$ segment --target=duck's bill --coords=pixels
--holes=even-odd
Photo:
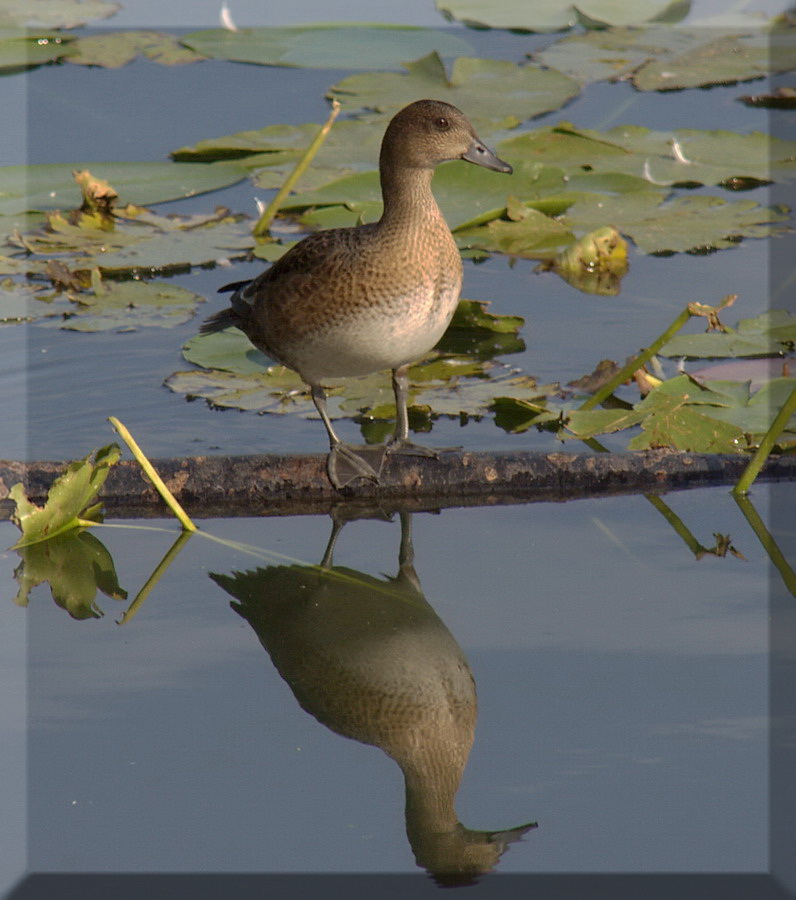
[[[483,144],[479,141],[473,141],[469,149],[465,152],[461,158],[465,160],[495,171],[509,174],[513,171],[512,166],[499,158]]]

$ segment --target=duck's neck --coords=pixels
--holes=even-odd
[[[419,222],[425,220],[444,221],[431,189],[431,185],[434,169],[396,166],[382,164],[380,171],[381,188],[384,206],[381,223],[388,226],[394,223],[410,221]]]

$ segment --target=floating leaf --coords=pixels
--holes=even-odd
[[[574,230],[589,230],[609,224],[631,238],[642,253],[681,252],[690,250],[733,247],[741,237],[766,237],[783,230],[777,223],[787,219],[787,213],[778,207],[763,207],[750,200],[728,202],[720,198],[700,195],[675,197],[667,200],[663,193],[652,191],[637,191],[614,197],[603,195],[583,196],[570,207],[561,221]]]
[[[104,614],[95,601],[98,591],[113,599],[126,599],[127,594],[119,585],[113,559],[103,544],[90,533],[72,531],[29,546],[19,547],[18,552],[22,561],[14,573],[19,586],[19,591],[14,601],[19,606],[28,606],[30,590],[43,583],[49,583],[51,595],[56,604],[67,611],[73,619],[100,618]]]
[[[772,310],[753,318],[741,319],[734,330],[729,330],[725,333],[712,332],[692,335],[682,334],[676,336],[663,347],[659,354],[670,357],[712,358],[735,357],[760,357],[780,355],[786,351],[793,351],[796,346],[796,315],[784,310]]]
[[[184,288],[164,282],[156,281],[147,282],[131,280],[122,282],[103,282],[90,293],[82,293],[71,298],[76,301],[58,324],[62,329],[87,332],[114,330],[134,330],[139,327],[156,326],[173,326],[189,320],[195,314],[198,303],[203,302],[204,298]]]
[[[15,502],[15,510],[11,520],[22,530],[22,536],[13,549],[31,545],[79,527],[79,519],[91,519],[98,511],[97,506],[91,506],[105,481],[110,467],[118,461],[121,453],[117,444],[110,444],[95,451],[84,459],[69,463],[64,473],[57,478],[49,490],[47,500],[43,508],[30,502],[21,483],[14,485],[9,492],[9,498]]]
[[[453,161],[438,166],[432,185],[435,196],[450,228],[454,230],[467,228],[502,215],[510,195],[520,196],[530,202],[537,199],[543,201],[565,192],[566,185],[561,171],[531,163],[526,166],[519,165],[511,176],[495,172],[461,161]],[[283,207],[287,211],[326,206],[340,206],[349,211],[336,221],[353,225],[360,216],[363,221],[375,221],[381,214],[381,192],[378,172],[372,171],[342,178],[313,191],[302,192],[287,198]],[[302,222],[328,226],[329,219],[304,216]],[[553,199],[549,207],[552,212],[559,212],[566,208],[567,203],[556,203]]]
[[[623,173],[637,178],[636,187],[685,183],[737,185],[746,181],[785,180],[796,176],[796,141],[777,138],[761,133],[742,134],[718,130],[680,129],[668,132],[654,131],[645,127],[624,125],[605,131],[578,128],[566,121],[551,127],[526,132],[501,142],[497,149],[500,156],[510,162],[530,160],[561,168],[569,176],[587,172]],[[611,185],[615,190],[621,187],[620,181]]]
[[[108,18],[121,9],[121,5],[100,0],[0,0],[0,28],[16,27],[27,28],[76,28],[96,19]]]
[[[579,92],[578,83],[557,72],[529,65],[519,66],[509,61],[461,57],[454,61],[449,76],[438,54],[432,54],[405,65],[406,73],[374,72],[349,76],[331,88],[329,94],[349,110],[367,109],[390,115],[412,101],[428,96],[451,103],[465,111],[480,133],[486,131],[485,122],[497,126],[515,125],[524,120],[559,108]]]
[[[195,62],[204,58],[179,42],[175,36],[153,31],[142,30],[92,35],[79,38],[72,43],[67,61],[72,64],[110,68],[121,68],[141,55],[154,62],[167,65],[178,65]]]
[[[508,220],[496,218],[483,227],[463,231],[457,236],[460,246],[467,248],[478,248],[508,255],[539,259],[545,259],[557,253],[574,241],[574,236],[569,228],[557,220],[531,207],[515,201],[510,201],[507,210]]]
[[[687,14],[690,4],[672,0],[637,0],[631,4],[623,0],[583,0],[574,4],[544,0],[524,0],[523,4],[512,0],[437,0],[437,8],[448,16],[471,26],[539,32],[559,31],[581,24],[590,27],[603,27],[607,25],[635,25],[655,20],[677,21]]]
[[[534,56],[535,60],[585,82],[605,79],[628,78],[638,90],[668,90],[750,80],[772,72],[785,71],[796,67],[792,50],[792,37],[760,31],[750,34],[724,33],[709,29],[678,28],[651,26],[643,29],[617,28],[566,37]]]
[[[0,32],[0,74],[9,74],[64,58],[73,52],[71,40],[57,33],[39,33],[34,36],[27,33]]]
[[[0,323],[7,324],[16,324],[22,322],[31,321],[45,316],[57,314],[50,303],[36,295],[41,292],[34,290],[29,284],[21,284],[14,282],[10,279],[5,279],[0,284]]]
[[[27,264],[31,271],[41,271],[41,260],[36,258],[65,258],[64,254],[71,254],[68,260],[71,271],[97,268],[111,273],[136,272],[176,271],[198,265],[210,265],[222,260],[244,257],[254,242],[249,228],[242,224],[243,217],[232,215],[225,208],[218,208],[213,215],[182,216],[158,216],[137,206],[116,211],[110,228],[105,221],[83,214],[74,222],[58,213],[49,214],[44,228],[11,239],[19,247],[36,256],[21,258],[20,264]]]
[[[182,37],[182,43],[204,56],[263,65],[346,69],[397,68],[406,60],[434,51],[444,56],[453,56],[472,51],[471,45],[459,37],[442,31],[410,26],[324,23],[298,26],[267,28],[243,28],[236,31],[216,29],[193,32]]]
[[[7,216],[31,210],[71,209],[80,205],[81,195],[72,175],[75,170],[88,169],[94,176],[107,180],[127,202],[142,205],[164,202],[197,195],[235,184],[246,177],[247,170],[231,162],[197,165],[167,162],[110,162],[104,163],[54,164],[0,167],[0,215]]]

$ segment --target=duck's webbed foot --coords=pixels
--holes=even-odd
[[[387,444],[385,448],[385,454],[399,454],[438,459],[440,451],[420,445],[414,443],[406,438],[394,436]]]
[[[327,458],[327,472],[330,480],[335,488],[341,489],[357,478],[362,477],[369,479],[375,482],[379,481],[385,455],[385,447],[364,445],[356,446],[339,442],[332,445],[330,452]]]

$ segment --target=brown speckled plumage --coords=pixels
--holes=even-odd
[[[442,101],[420,100],[401,110],[388,124],[379,158],[384,213],[377,223],[325,231],[304,238],[255,280],[236,288],[230,308],[210,318],[201,328],[208,333],[235,324],[267,355],[297,371],[311,387],[316,405],[326,425],[333,454],[343,452],[351,463],[352,451],[338,440],[327,417],[321,383],[326,378],[363,375],[390,368],[393,372],[399,423],[388,451],[408,444],[406,423],[405,366],[429,351],[444,333],[458,302],[462,276],[461,256],[430,189],[435,166],[445,160],[461,158],[506,173],[511,169],[483,146],[463,113]],[[354,459],[354,476],[378,477],[378,473]],[[330,476],[337,486],[346,483],[330,465]]]

